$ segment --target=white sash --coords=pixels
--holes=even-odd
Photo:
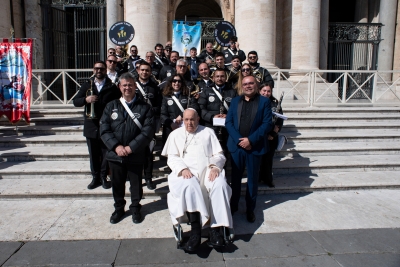
[[[120,100],[121,104],[122,104],[126,111],[135,123],[139,128],[141,131],[142,127],[142,126],[140,122],[135,116],[129,108],[126,103],[123,97],[121,97]]]
[[[222,97],[220,93],[214,88],[216,87],[212,87],[212,88],[222,103]],[[229,111],[229,107],[224,99],[223,104],[227,111]]]
[[[183,107],[180,103],[178,99],[173,95],[172,94],[172,98],[182,112],[184,112],[184,108]]]
[[[164,65],[164,64],[160,58],[156,55],[155,58],[160,62],[163,67]]]
[[[137,81],[136,84],[138,88],[142,94],[146,101],[146,102],[152,106],[151,101],[149,100],[147,95],[144,90]]]
[[[231,54],[233,56],[237,54],[234,54],[232,50],[230,48],[227,49]]]

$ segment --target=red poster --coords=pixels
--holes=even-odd
[[[4,38],[0,45],[0,116],[4,115],[13,123],[19,122],[23,115],[28,124],[30,121],[30,100],[32,71],[32,41],[30,38],[26,43],[20,42],[9,43]]]

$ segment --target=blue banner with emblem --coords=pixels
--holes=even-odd
[[[201,23],[199,20],[195,25],[191,26],[187,24],[183,21],[173,21],[173,29],[172,44],[173,50],[178,51],[180,56],[185,56],[190,57],[190,49],[193,47],[197,48],[197,51],[200,51],[201,45]]]

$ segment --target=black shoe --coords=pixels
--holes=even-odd
[[[149,190],[155,190],[156,188],[156,187],[153,182],[151,178],[147,179],[145,179],[147,187]]]
[[[197,234],[192,234],[189,239],[187,243],[186,242],[185,250],[191,252],[197,250],[201,243],[201,235]]]
[[[138,224],[142,222],[142,216],[140,212],[141,211],[135,211],[134,213],[133,211],[132,218],[133,223]]]
[[[107,181],[107,177],[102,177],[101,180],[102,187],[105,189],[110,189],[111,187],[111,182],[109,181]]]
[[[221,235],[220,234],[220,228],[218,227],[216,228],[211,228],[209,232],[209,243],[213,246],[220,247],[224,245],[224,241]]]
[[[103,184],[101,183],[100,179],[97,178],[93,178],[91,182],[87,187],[87,188],[91,190],[96,188],[100,186],[101,185]]]
[[[121,220],[125,214],[125,212],[120,212],[114,211],[110,218],[110,222],[111,224],[115,224],[121,221]]]
[[[246,214],[247,214],[246,218],[247,216],[247,221],[251,223],[255,222],[256,218],[254,212],[252,211],[247,211]]]

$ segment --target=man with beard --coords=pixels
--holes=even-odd
[[[246,58],[246,56],[242,49],[241,51],[239,48],[239,44],[237,41],[237,37],[235,36],[233,36],[230,41],[230,47],[224,50],[225,58],[225,63],[226,65],[230,65],[232,60],[233,60],[233,56],[238,56],[241,64]]]
[[[170,77],[175,74],[176,64],[176,63],[179,58],[179,52],[175,51],[172,51],[171,53],[170,60],[170,64],[163,67],[160,72],[160,80],[163,81],[167,78]]]
[[[155,62],[161,69],[164,66],[169,64],[169,63],[168,59],[164,56],[164,49],[162,44],[159,43],[155,45]]]
[[[272,86],[274,86],[274,82],[273,79],[268,70],[260,66],[260,65],[258,62],[258,55],[256,51],[250,51],[248,54],[248,61],[251,66],[253,70],[253,74],[256,78],[259,84],[272,81]]]
[[[126,63],[126,65],[125,69],[127,69],[127,71],[131,72],[133,71],[135,66],[135,62],[141,59],[139,55],[138,54],[138,49],[136,45],[132,45],[130,48],[130,52],[131,54],[130,56],[125,63]]]
[[[150,64],[144,61],[139,62],[138,76],[138,80],[136,83],[137,88],[135,93],[142,98],[146,102],[152,106],[154,116],[155,134],[159,130],[159,126],[161,103],[162,97],[161,97],[159,88],[155,82],[150,79],[151,73],[151,68]],[[146,184],[148,189],[153,190],[156,188],[152,181],[153,163],[153,151],[154,147],[148,147],[146,150],[146,161],[144,164],[144,176]]]
[[[198,67],[202,62],[198,56],[197,58],[197,49],[194,47],[193,46],[190,50],[190,58],[187,58],[186,61],[188,66],[190,66],[190,72],[192,79],[192,80],[196,80],[198,76]]]
[[[206,44],[206,49],[201,52],[199,56],[199,57],[202,61],[208,63],[206,64],[210,64],[214,62],[215,62],[215,55],[218,51],[213,48],[213,44],[210,42]]]
[[[150,51],[146,53],[146,59],[144,60],[150,64],[152,71],[152,73],[151,73],[154,77],[155,79],[159,80],[160,78],[160,70],[161,70],[160,66],[155,63],[155,53],[152,51]]]
[[[79,107],[86,106],[85,112],[92,112],[95,114],[95,118],[90,118],[84,114],[84,127],[83,134],[86,138],[89,154],[91,174],[92,174],[92,182],[86,187],[89,189],[94,189],[101,185],[102,185],[104,189],[109,189],[111,186],[107,180],[108,170],[108,163],[106,159],[106,147],[100,138],[99,121],[107,103],[120,97],[121,93],[116,86],[107,76],[107,72],[106,63],[102,61],[97,61],[94,65],[93,69],[94,77],[90,78],[90,80],[82,85],[73,101],[74,107]],[[92,93],[87,91],[92,89]]]

